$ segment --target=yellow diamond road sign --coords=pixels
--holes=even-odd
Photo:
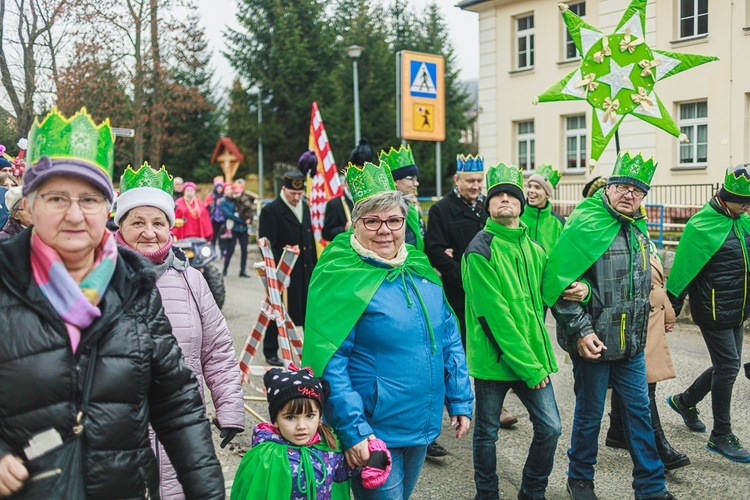
[[[445,107],[444,60],[443,56],[407,51],[402,51],[397,54],[397,81],[398,85],[397,128],[398,137],[409,140],[436,141],[445,141]]]

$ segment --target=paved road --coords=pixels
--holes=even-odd
[[[680,499],[750,499],[750,464],[733,463],[705,449],[708,434],[698,434],[687,431],[679,415],[661,402],[659,408],[668,438],[675,448],[688,454],[693,465],[667,474],[668,488]],[[456,441],[445,417],[443,434],[439,440],[452,454],[444,459],[428,460],[412,499],[473,498],[474,494],[471,442],[471,434]],[[511,430],[501,430],[498,443],[498,462],[503,498],[515,499],[532,432],[527,413],[517,398],[511,394],[505,405],[519,417],[519,423]],[[238,256],[234,257],[226,282],[228,294],[224,312],[232,332],[236,348],[240,349],[255,322],[264,293],[259,279],[238,279]],[[678,377],[657,385],[657,395],[660,402],[668,395],[682,390],[708,365],[708,353],[695,326],[678,323],[675,332],[668,338]],[[560,371],[552,377],[563,425],[563,432],[557,449],[556,460],[547,493],[549,500],[566,499],[565,484],[567,465],[566,453],[569,443],[574,405],[572,368],[566,354],[557,348],[556,353]],[[633,497],[631,486],[632,463],[627,452],[604,447],[604,431],[600,437],[600,449],[596,480],[596,492],[602,500],[617,500]],[[732,409],[734,431],[746,446],[750,446],[750,382],[742,372],[735,386]],[[234,445],[219,451],[229,487],[242,454],[250,445],[250,431],[236,437]],[[702,412],[701,417],[711,429],[710,395],[699,407]],[[254,409],[267,416],[267,406],[263,403],[250,403]],[[750,336],[744,344],[745,361],[750,360]],[[256,422],[248,414],[245,424],[249,430]],[[257,251],[251,252],[250,262],[260,260]],[[547,326],[554,340],[554,324],[548,320]],[[257,392],[246,385],[246,394],[258,396]],[[609,420],[605,417],[605,431]]]

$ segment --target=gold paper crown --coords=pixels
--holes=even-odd
[[[114,161],[114,137],[108,117],[98,127],[84,106],[68,120],[54,105],[49,114],[40,122],[36,118],[29,133],[29,148],[27,154],[29,163],[34,164],[43,156],[47,156],[52,160],[68,158],[89,163],[101,169],[112,180]]]
[[[381,192],[392,191],[396,189],[388,164],[382,162],[378,165],[369,162],[365,162],[360,168],[360,166],[349,163],[346,173],[347,183],[353,199],[354,203],[358,202]]]
[[[171,196],[173,193],[173,178],[169,175],[164,166],[158,171],[154,170],[146,161],[136,172],[129,165],[125,170],[120,181],[120,195],[132,189],[144,187],[156,188],[165,192]]]

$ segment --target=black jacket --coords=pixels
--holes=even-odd
[[[353,209],[353,201],[345,195],[339,197],[333,198],[327,202],[323,225],[322,236],[326,240],[331,241],[339,234],[346,230],[347,218],[343,206],[342,200],[345,199],[350,213]]]
[[[433,205],[429,210],[428,226],[425,236],[425,251],[433,267],[440,272],[446,297],[463,325],[465,320],[463,316],[465,295],[462,282],[461,269],[461,261],[464,253],[474,237],[485,225],[488,215],[484,207],[484,196],[480,197],[475,210],[460,199],[454,189]],[[445,249],[452,249],[452,257],[445,253]]]
[[[668,295],[678,316],[682,308],[685,296],[689,293],[692,319],[698,326],[711,329],[724,329],[739,326],[750,314],[750,272],[748,268],[748,257],[735,231],[730,231],[721,247],[708,261],[679,297]],[[718,213],[726,214],[713,198],[709,203]],[[745,249],[750,248],[750,235],[745,235]]]
[[[214,453],[210,430],[195,377],[185,364],[162,307],[153,266],[133,252],[120,248],[115,272],[100,304],[102,316],[82,332],[81,342],[75,354],[71,350],[66,326],[33,280],[30,263],[30,229],[0,245],[0,266],[13,272],[0,273],[0,309],[3,319],[0,329],[0,455],[11,453],[21,457],[30,437],[52,427],[66,440],[71,436],[93,344],[99,344],[88,414],[83,423],[85,481],[88,498],[158,498],[158,468],[149,440],[149,420],[169,454],[188,498],[225,498],[221,467]]]
[[[299,202],[304,204],[302,224],[280,197],[262,208],[259,218],[258,236],[268,238],[277,266],[286,245],[298,245],[300,249],[300,254],[291,273],[291,281],[288,290],[288,312],[295,325],[304,326],[308,288],[314,267],[317,262],[317,252],[313,235],[310,211],[304,200]]]

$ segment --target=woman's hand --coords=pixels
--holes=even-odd
[[[370,435],[369,437],[344,452],[347,462],[352,468],[366,465],[366,464],[370,457],[368,445],[369,440],[375,439],[375,435]]]
[[[674,329],[675,323],[665,323],[665,331],[666,333],[670,333],[674,331]]]
[[[468,430],[470,426],[471,420],[470,418],[464,415],[460,415],[456,416],[451,416],[451,426],[456,427],[456,437],[457,439],[463,436]]]
[[[538,384],[531,388],[532,390],[536,390],[545,388],[549,382],[549,377],[547,377]]]
[[[562,298],[569,301],[580,302],[584,300],[588,296],[589,292],[589,288],[587,284],[583,282],[578,281],[574,281],[569,287],[564,290],[562,294]]]
[[[21,461],[13,455],[7,454],[0,461],[0,496],[9,496],[21,489],[28,476],[28,471]]]

